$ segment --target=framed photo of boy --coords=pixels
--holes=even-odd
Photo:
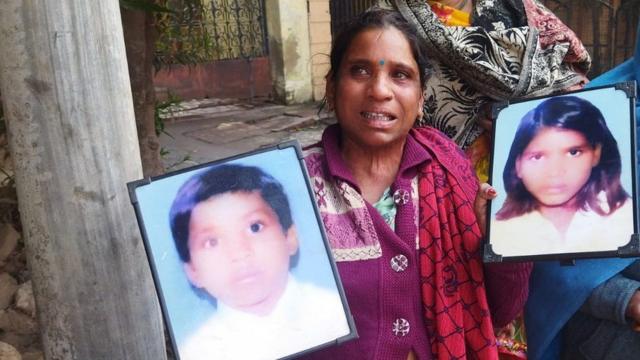
[[[287,358],[358,337],[318,213],[298,143],[294,141],[129,184],[129,193],[135,208],[165,320],[177,358],[187,360],[230,359],[266,359]]]
[[[487,236],[484,257],[485,262],[555,259],[569,261],[580,258],[617,257],[635,256],[639,255],[637,204],[635,100],[635,84],[621,83],[615,85],[510,103],[495,108],[494,139],[489,178],[498,195],[489,205]]]

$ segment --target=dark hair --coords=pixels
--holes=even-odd
[[[427,78],[427,74],[428,60],[423,42],[419,38],[417,32],[411,24],[405,20],[399,12],[391,10],[374,7],[365,11],[345,25],[334,40],[332,44],[330,59],[330,69],[326,77],[337,83],[340,66],[353,40],[357,35],[366,30],[379,28],[394,27],[403,33],[410,46],[414,58],[418,66],[421,88],[424,88]]]
[[[599,163],[592,169],[591,174],[586,184],[576,195],[577,202],[582,209],[586,210],[587,206],[602,216],[612,213],[622,206],[629,196],[622,187],[620,182],[621,168],[621,160],[616,141],[607,126],[604,118],[599,109],[588,101],[575,96],[562,96],[549,99],[541,103],[523,117],[517,129],[503,173],[503,179],[507,197],[503,206],[496,214],[496,220],[506,220],[527,213],[535,209],[537,204],[534,198],[525,187],[516,172],[516,160],[542,128],[547,127],[577,131],[583,135],[592,147],[601,146],[601,153]],[[597,195],[601,192],[605,193],[608,206],[608,211],[603,210]]]
[[[260,195],[276,214],[283,231],[287,231],[293,224],[289,203],[282,186],[278,181],[257,167],[240,165],[219,165],[193,176],[182,185],[177,194],[170,210],[170,225],[175,244],[181,260],[186,263],[190,261],[190,254],[188,246],[189,232],[189,225],[193,208],[199,203],[207,200],[214,196],[227,193],[259,191]]]

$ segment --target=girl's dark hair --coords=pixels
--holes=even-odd
[[[583,135],[592,147],[601,145],[601,153],[599,163],[592,169],[591,174],[586,184],[576,195],[577,202],[583,210],[591,209],[602,216],[610,214],[622,206],[629,196],[622,187],[620,182],[621,168],[621,160],[617,142],[606,125],[605,119],[599,109],[588,101],[576,96],[562,96],[546,100],[530,111],[523,117],[517,129],[507,160],[503,174],[503,179],[507,197],[502,207],[496,214],[496,220],[506,220],[535,210],[537,203],[535,199],[527,190],[516,172],[516,161],[533,139],[543,127],[547,127],[577,131]],[[608,212],[601,205],[598,196],[601,191],[605,193],[608,206]]]
[[[177,194],[170,210],[170,225],[176,248],[181,260],[186,263],[190,261],[190,254],[188,246],[189,232],[189,225],[192,211],[199,203],[207,200],[214,196],[229,193],[258,191],[263,199],[276,214],[283,231],[285,232],[292,226],[293,222],[289,202],[281,184],[258,167],[230,164],[214,167],[193,176],[182,185]]]
[[[345,25],[333,41],[330,59],[330,69],[326,77],[337,83],[338,77],[338,72],[345,55],[355,37],[365,30],[390,27],[394,27],[403,33],[409,44],[414,58],[418,66],[421,88],[424,88],[427,78],[428,57],[427,59],[425,48],[416,31],[410,23],[405,20],[399,12],[380,8],[374,7],[365,11]]]

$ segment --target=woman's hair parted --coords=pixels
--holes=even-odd
[[[623,188],[620,181],[621,171],[621,158],[616,141],[607,126],[604,117],[598,108],[588,101],[576,96],[561,96],[546,100],[530,111],[523,117],[517,129],[506,163],[503,174],[503,179],[507,197],[502,207],[496,214],[496,220],[505,220],[525,214],[536,209],[537,203],[535,199],[524,186],[516,171],[516,161],[540,130],[545,127],[577,131],[583,135],[591,146],[601,145],[601,153],[599,162],[591,171],[588,181],[576,195],[577,204],[584,210],[588,208],[603,216],[612,213],[622,206],[629,196]],[[608,207],[608,211],[603,208],[598,197],[601,192],[605,194]]]
[[[354,38],[362,32],[371,29],[379,29],[391,27],[395,28],[403,33],[410,46],[414,58],[418,66],[421,88],[424,88],[427,78],[428,59],[425,48],[416,31],[410,23],[405,20],[399,12],[391,10],[374,7],[362,13],[344,26],[334,40],[332,44],[330,59],[330,69],[326,75],[326,79],[337,83],[339,79],[338,74],[341,64]]]

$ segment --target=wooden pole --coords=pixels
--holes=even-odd
[[[127,192],[125,183],[142,176],[118,0],[4,0],[0,9],[0,88],[6,118],[10,148],[15,164],[19,206],[43,339],[46,359],[165,359],[161,318],[146,257]]]

